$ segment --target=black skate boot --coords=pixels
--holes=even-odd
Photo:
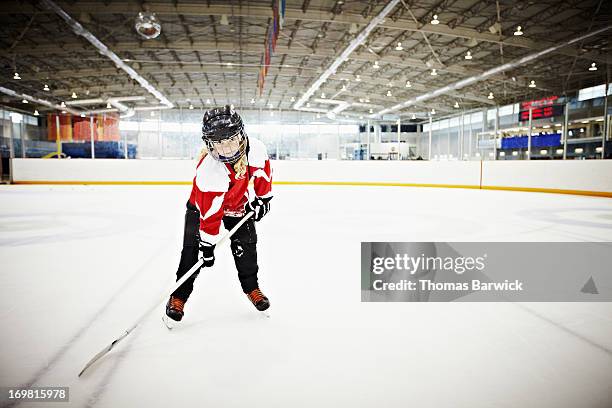
[[[185,315],[183,310],[185,302],[183,300],[173,296],[171,296],[166,306],[166,316],[173,320],[177,322],[182,320],[182,317]]]
[[[270,307],[270,303],[267,297],[263,294],[259,288],[258,288],[247,294],[249,299],[253,304],[259,311],[265,311]]]

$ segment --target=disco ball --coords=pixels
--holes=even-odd
[[[135,23],[135,28],[137,33],[142,37],[146,39],[153,39],[159,36],[161,32],[161,26],[154,13],[140,12],[136,18]]]

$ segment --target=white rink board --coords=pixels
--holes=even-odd
[[[566,161],[488,161],[482,162],[464,161],[453,162],[439,161],[342,161],[328,160],[324,161],[292,160],[288,161],[272,161],[273,177],[275,182],[319,182],[425,184],[468,186],[479,187],[482,175],[482,186],[574,190],[601,192],[612,192],[612,160]],[[96,182],[119,183],[123,182],[164,183],[190,183],[193,177],[196,162],[191,160],[160,160],[70,159],[63,160],[47,159],[12,159],[14,183],[72,182],[79,183]]]
[[[575,190],[607,192],[612,192],[612,160],[577,160],[555,161],[537,161],[515,161],[511,162],[495,161],[483,161],[483,169],[482,186],[498,186],[532,188],[541,188]]]

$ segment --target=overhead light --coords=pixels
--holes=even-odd
[[[23,104],[28,104],[29,103],[28,100],[24,99],[22,101]]]
[[[62,101],[60,105],[60,107],[64,108],[65,106],[66,108],[66,105],[64,101]]]
[[[370,115],[371,114],[373,113],[373,109],[371,107],[369,110]]]
[[[189,110],[193,110],[194,108],[193,104],[190,103],[188,108]]]
[[[343,84],[342,87],[342,91],[346,91],[347,88],[345,84]]]
[[[464,58],[467,60],[471,60],[472,58],[471,52],[469,51],[468,50]]]
[[[411,119],[414,120],[416,119],[416,115],[414,114],[412,114]]]
[[[209,104],[211,103],[210,99],[206,99],[206,103]]]
[[[512,151],[512,156],[518,156],[518,151]]]
[[[535,81],[533,80],[531,80],[529,85],[528,86],[528,87],[533,88],[537,87],[536,86]]]
[[[365,118],[361,115],[359,117],[359,119],[363,120],[361,119]]]
[[[62,114],[66,114],[68,112],[66,110],[62,110],[61,112]]]
[[[107,102],[106,107],[107,109],[111,109],[112,107],[113,106],[109,103],[111,102]]]
[[[43,91],[50,91],[50,89],[48,85],[49,84],[44,84]]]
[[[408,88],[412,87],[412,85],[410,81],[406,81],[405,87]]]
[[[435,76],[439,75],[437,73],[437,71],[434,67],[431,72],[430,75]]]
[[[438,16],[437,15],[433,15],[433,20],[432,18],[431,23],[432,25],[436,25],[440,23],[438,19]]]
[[[373,66],[374,69],[378,69],[380,68],[378,60],[377,62],[376,60]]]
[[[503,151],[502,150],[499,154],[500,157],[504,157],[505,156],[505,152]]]
[[[435,109],[433,107],[430,112],[431,115],[435,115],[436,113]]]
[[[270,112],[270,116],[274,116],[274,111],[271,110]]]
[[[556,154],[563,154],[563,149],[556,149]]]
[[[71,96],[71,98],[76,99],[79,97],[77,95],[74,91]]]
[[[559,123],[558,123],[553,126],[557,127],[561,127],[563,125]]]
[[[396,48],[395,46],[395,50],[399,51],[403,50],[403,48],[401,42],[398,42]]]
[[[84,113],[80,113],[80,117],[83,117],[84,119],[85,115]]]
[[[543,150],[540,150],[540,154],[543,155],[549,154],[547,153],[549,152],[545,149],[541,149]]]
[[[595,150],[597,153],[601,153],[603,149],[602,148],[601,146],[597,147],[596,146]]]
[[[251,98],[250,103],[253,104],[255,103],[255,99],[253,98]]]
[[[362,103],[364,102],[364,99],[363,98],[359,98],[359,102]]]
[[[39,116],[39,114],[38,110],[35,110],[34,112],[34,116]]]
[[[392,87],[393,85],[393,83],[392,82],[388,82],[387,85],[388,87]]]
[[[584,128],[580,128],[580,133],[585,133],[585,129]]]
[[[295,102],[296,99],[295,96],[292,96],[291,98],[291,102]],[[254,103],[254,100],[253,101]]]
[[[459,108],[460,107],[457,101],[456,100],[453,106],[455,108]]]
[[[370,101],[368,97],[367,97],[363,100],[367,103],[371,102]]]
[[[543,129],[547,129],[551,127],[550,125],[543,125],[543,127],[542,125]]]
[[[308,102],[306,105],[306,107],[310,107],[312,105]]]
[[[514,36],[519,36],[523,35],[522,29],[523,28],[519,25],[514,33]]]
[[[319,120],[321,116],[318,112],[316,115],[317,120],[318,118]]]
[[[582,152],[584,151],[583,148],[577,148],[573,151],[578,154],[584,153]]]
[[[588,70],[591,71],[597,71],[596,63],[594,61],[589,68]],[[16,73],[15,75],[17,75]],[[17,79],[19,79],[18,77]]]
[[[386,94],[387,97],[391,97],[392,95],[391,91],[389,89]]]
[[[494,99],[494,96],[492,92],[491,91],[487,97],[489,99]]]
[[[151,117],[154,117],[155,115],[155,111],[151,111],[150,114]]]
[[[360,82],[361,80],[360,75],[356,75],[355,81]]]
[[[321,98],[324,99],[326,98],[326,96],[324,92],[321,93]]]
[[[270,102],[268,106],[269,106],[270,110],[271,109],[273,108],[273,104]]]
[[[13,78],[15,80],[21,80],[21,78],[18,72],[15,72]]]
[[[159,36],[161,32],[161,25],[157,19],[154,13],[144,12],[140,12],[137,16],[135,22],[134,27],[136,31],[139,35],[145,39],[153,39]]]

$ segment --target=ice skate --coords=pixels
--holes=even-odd
[[[162,318],[163,321],[167,328],[171,330],[176,327],[177,323],[181,321],[184,314],[183,308],[185,302],[177,297],[171,296],[166,306],[166,314]]]
[[[257,288],[246,295],[256,308],[259,311],[266,317],[271,317],[267,311],[270,306],[270,303],[267,297],[263,294],[259,288]]]

